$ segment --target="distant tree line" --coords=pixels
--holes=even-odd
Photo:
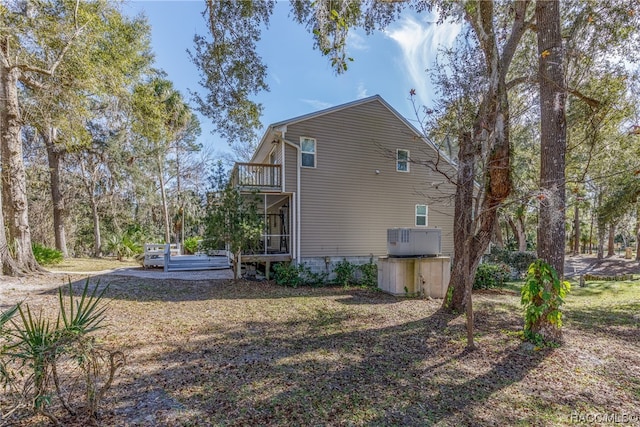
[[[0,228],[0,254],[3,274],[17,275],[39,269],[32,252],[32,243],[54,246],[65,256],[78,255],[101,256],[106,249],[124,245],[138,245],[144,241],[178,241],[199,223],[203,207],[202,195],[206,184],[207,160],[196,141],[201,131],[198,119],[186,101],[162,71],[152,68],[153,56],[149,46],[150,28],[144,17],[130,18],[123,14],[118,3],[104,0],[66,0],[32,1],[10,0],[0,4],[0,149],[2,182]]]

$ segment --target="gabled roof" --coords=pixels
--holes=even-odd
[[[265,140],[270,139],[270,133],[280,128],[295,124],[300,122],[319,117],[353,107],[373,102],[378,102],[388,109],[392,114],[402,122],[418,137],[438,152],[440,156],[450,164],[455,166],[455,162],[445,154],[441,152],[435,143],[421,132],[403,116],[399,113],[379,95],[377,94],[369,97],[360,99],[325,109],[271,124],[267,129],[256,150],[254,156],[258,153]]]

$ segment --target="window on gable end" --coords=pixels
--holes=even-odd
[[[418,226],[427,226],[428,224],[428,206],[423,204],[417,204],[415,208],[415,225]]]
[[[409,150],[399,149],[397,149],[396,154],[396,167],[397,171],[404,172],[409,172]]]
[[[304,137],[300,137],[301,155],[301,166],[305,167],[316,168],[316,140],[312,138]]]

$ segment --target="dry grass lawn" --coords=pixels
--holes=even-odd
[[[565,344],[560,348],[536,349],[522,343],[519,335],[522,325],[517,290],[475,293],[478,351],[465,352],[464,318],[439,314],[440,301],[395,298],[373,290],[334,288],[285,288],[264,282],[165,281],[111,276],[103,276],[101,286],[109,282],[108,327],[100,332],[106,345],[123,350],[128,358],[103,408],[101,424],[107,426],[324,425],[551,426],[571,425],[588,417],[625,416],[640,426],[640,281],[591,283],[585,288],[575,288],[566,305]],[[56,295],[53,289],[28,297],[31,304],[55,307]],[[21,425],[47,425],[43,419],[22,419]]]
[[[45,267],[47,270],[65,272],[92,272],[108,270],[126,267],[139,267],[140,263],[133,259],[127,259],[120,261],[111,257],[106,258],[70,258],[64,259],[61,263],[47,266]]]

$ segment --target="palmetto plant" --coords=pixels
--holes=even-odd
[[[57,415],[61,410],[71,416],[93,418],[97,415],[98,405],[111,385],[116,371],[125,363],[122,352],[105,350],[91,334],[103,327],[107,307],[103,298],[108,287],[100,288],[98,283],[91,290],[87,279],[79,297],[74,295],[72,284],[68,284],[68,296],[60,288],[58,293],[59,309],[55,323],[41,312],[35,315],[27,304],[20,304],[2,315],[0,326],[10,324],[12,328],[2,329],[5,338],[2,349],[2,377],[15,391],[14,396],[37,412],[48,417],[56,426],[61,424]]]
[[[8,332],[5,328],[5,326],[18,310],[18,305],[17,305],[4,312],[0,313],[0,384],[6,385],[10,378],[9,373],[6,368],[5,363],[5,354],[9,348],[7,340]]]

